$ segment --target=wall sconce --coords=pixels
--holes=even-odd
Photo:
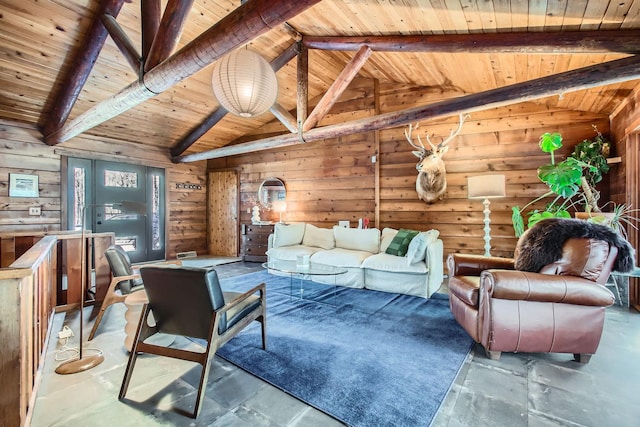
[[[485,251],[484,256],[491,256],[490,252],[491,246],[490,242],[491,238],[490,233],[490,198],[500,198],[506,196],[505,181],[505,175],[480,175],[482,176],[468,177],[468,199],[483,199],[484,211],[484,239],[485,243],[484,247]]]

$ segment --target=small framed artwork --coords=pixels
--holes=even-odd
[[[9,175],[9,197],[39,197],[38,179],[38,175],[17,174],[11,173]]]

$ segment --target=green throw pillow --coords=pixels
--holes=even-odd
[[[420,232],[406,229],[400,229],[391,242],[385,252],[388,254],[399,256],[405,256],[407,252],[411,240]]]

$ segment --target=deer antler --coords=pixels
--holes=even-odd
[[[418,128],[420,123],[416,123],[415,128],[411,123],[409,126],[408,131],[406,128],[404,131],[405,136],[407,140],[410,144],[413,147],[422,152],[426,152],[426,149],[419,136],[417,138],[420,145],[420,146],[416,145],[413,141],[412,138],[412,134],[413,130]]]
[[[466,118],[470,117],[470,115],[468,114],[464,114],[464,116],[461,112],[459,115],[459,124],[457,128],[457,129],[451,131],[449,136],[440,143],[437,145],[437,149],[440,149],[448,144],[452,139],[458,135]],[[429,139],[428,135],[426,139]],[[430,140],[429,143],[431,144]]]

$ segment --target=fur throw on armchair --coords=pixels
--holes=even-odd
[[[538,222],[521,237],[516,247],[515,268],[522,271],[538,272],[543,267],[561,258],[564,242],[570,238],[591,238],[605,241],[618,248],[618,254],[613,267],[613,271],[626,272],[633,270],[635,262],[635,252],[628,241],[608,227],[603,225],[591,223],[582,220],[559,218],[550,218]]]

